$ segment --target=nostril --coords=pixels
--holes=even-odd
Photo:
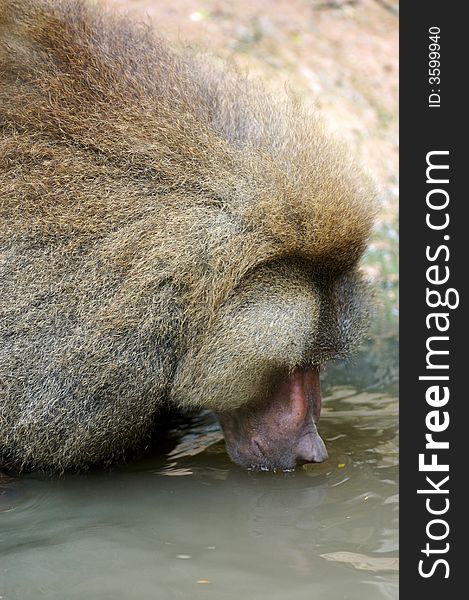
[[[252,438],[251,442],[251,446],[253,449],[254,453],[258,455],[259,457],[263,457],[265,456],[262,448],[257,438]]]
[[[303,436],[299,441],[296,448],[296,452],[295,456],[297,464],[316,463],[324,462],[328,458],[328,454],[324,442],[316,432],[314,434]]]

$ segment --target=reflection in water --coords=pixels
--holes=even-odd
[[[396,396],[374,390],[371,384],[366,392],[341,386],[331,387],[325,379],[326,398],[319,428],[331,454],[328,463],[306,466],[293,473],[249,473],[228,462],[219,430],[209,413],[178,428],[175,449],[162,459],[150,458],[107,473],[100,472],[49,480],[30,476],[4,486],[0,499],[0,594],[5,600],[54,599],[175,599],[179,598],[256,599],[397,599],[397,417]]]

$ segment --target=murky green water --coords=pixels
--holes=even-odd
[[[348,599],[373,600],[397,598],[397,402],[395,394],[395,339],[381,342],[382,355],[375,349],[363,351],[353,366],[332,369],[326,377],[324,408],[319,427],[331,455],[328,463],[307,466],[292,474],[247,473],[228,462],[219,431],[209,415],[195,419],[174,433],[177,446],[170,455],[134,463],[110,473],[96,472],[52,481],[30,476],[4,486],[0,498],[0,596],[3,600],[56,599],[64,600],[103,599],[262,599],[325,600]],[[342,380],[363,381],[362,390],[336,384]]]

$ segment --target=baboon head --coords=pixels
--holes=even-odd
[[[328,453],[317,429],[321,409],[320,370],[329,360],[347,355],[360,338],[366,326],[370,301],[369,291],[356,273],[350,272],[325,276],[316,272],[314,265],[303,259],[291,258],[259,267],[245,278],[219,310],[210,325],[202,334],[203,341],[193,345],[181,361],[172,391],[174,399],[211,407],[216,412],[224,433],[226,445],[231,458],[237,463],[249,468],[289,470],[302,463],[325,461]]]

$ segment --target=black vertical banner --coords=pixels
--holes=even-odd
[[[469,509],[469,480],[466,475],[469,470],[469,432],[467,414],[468,395],[463,384],[464,374],[469,373],[468,348],[467,279],[469,275],[468,193],[463,184],[469,172],[467,142],[469,131],[466,112],[467,100],[467,24],[463,14],[464,2],[423,1],[401,3],[400,23],[401,103],[401,197],[400,212],[401,234],[401,326],[400,351],[401,369],[400,416],[402,437],[400,454],[401,474],[401,598],[410,598],[420,591],[425,600],[462,597],[467,569],[466,535]]]

